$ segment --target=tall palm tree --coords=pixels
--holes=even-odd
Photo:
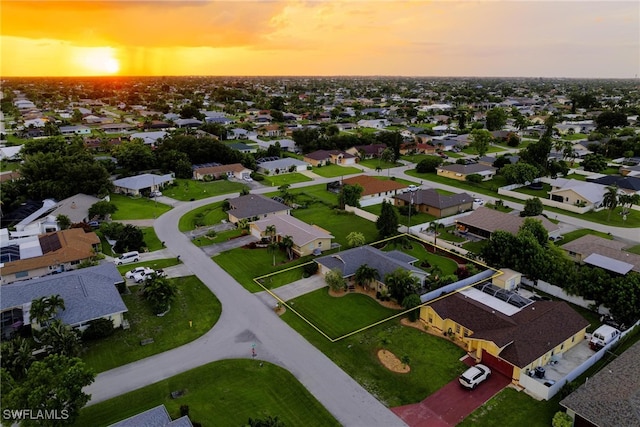
[[[355,273],[354,278],[356,282],[364,287],[364,286],[368,287],[373,281],[379,279],[379,274],[378,270],[372,267],[368,266],[368,264],[363,264],[358,267]]]
[[[177,290],[174,284],[170,280],[165,277],[162,277],[154,273],[153,273],[146,278],[142,292],[144,296],[151,304],[155,313],[158,314],[166,312],[169,308],[171,303],[177,295]]]
[[[293,238],[289,235],[287,235],[282,238],[280,243],[285,249],[289,260],[293,260],[293,253],[292,249],[294,245]]]
[[[267,250],[272,254],[273,262],[273,266],[277,265],[276,264],[275,260],[276,252],[279,248],[279,247],[278,243],[272,240],[268,245]]]
[[[609,209],[607,221],[610,221],[610,216],[613,210],[617,207],[619,203],[618,188],[617,186],[607,186],[606,191],[603,197],[602,202],[602,206]]]
[[[35,359],[32,353],[33,351],[30,341],[18,336],[8,341],[4,341],[0,346],[0,351],[2,362],[2,367],[8,370],[14,379],[19,380],[25,376],[28,369]]]
[[[65,304],[63,299],[58,295],[52,295],[43,297],[33,300],[31,304],[30,315],[35,322],[39,324],[45,324],[58,313],[59,310],[65,310]]]
[[[60,354],[69,357],[76,357],[80,352],[81,345],[78,332],[58,319],[56,319],[40,334],[40,339],[44,346],[48,348],[48,352],[51,353]]]
[[[276,232],[277,234],[276,226],[274,225],[268,225],[265,229],[265,234],[269,236],[271,241],[273,242],[275,240]]]
[[[427,231],[428,233],[432,232],[434,237],[434,253],[436,250],[437,241],[438,229],[445,227],[444,226],[444,224],[434,221],[428,224]]]

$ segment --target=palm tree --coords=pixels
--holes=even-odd
[[[58,319],[56,319],[41,333],[40,340],[47,349],[49,353],[60,354],[69,357],[76,357],[80,352],[80,338],[78,332]]]
[[[619,203],[618,190],[618,186],[606,186],[606,192],[603,197],[602,202],[602,206],[609,209],[607,221],[610,221],[610,216],[613,210],[617,207]]]
[[[279,247],[278,243],[272,240],[268,245],[267,250],[272,254],[273,260],[273,266],[277,265],[276,264],[275,258],[276,254],[276,252],[279,248]]]
[[[633,193],[635,194],[623,194],[619,195],[618,200],[621,206],[625,207],[628,206],[628,210],[632,208],[633,204],[638,204],[640,201],[640,195]],[[625,208],[623,214],[624,214],[628,213],[626,209]]]
[[[165,277],[162,277],[152,272],[145,280],[144,286],[142,291],[145,298],[151,303],[154,313],[158,314],[166,312],[170,308],[170,304],[177,295],[177,290],[174,284],[170,280]]]
[[[444,224],[438,222],[434,221],[430,223],[429,224],[427,228],[427,232],[430,233],[432,232],[434,237],[434,253],[436,250],[438,230],[439,228],[444,228]]]
[[[273,225],[268,225],[265,229],[265,234],[269,236],[271,241],[273,242],[275,240],[276,232],[277,234],[276,226],[272,224]]]
[[[3,368],[7,369],[14,379],[19,380],[23,378],[26,374],[28,369],[35,359],[32,353],[33,350],[29,341],[19,336],[11,340],[2,342],[0,346],[0,350]]]
[[[348,243],[350,247],[355,247],[362,246],[365,242],[365,237],[362,232],[353,231],[355,232],[350,232],[346,237],[347,243]]]
[[[282,238],[280,243],[285,250],[286,250],[289,260],[293,260],[293,253],[292,249],[294,245],[293,238],[289,235],[287,235]]]
[[[52,295],[47,297],[43,297],[33,300],[31,304],[30,315],[35,322],[39,324],[45,324],[56,315],[59,310],[65,310],[65,304],[63,299],[58,295]]]
[[[368,287],[373,281],[379,279],[379,274],[378,270],[372,267],[368,266],[368,264],[363,264],[358,267],[355,273],[354,278],[356,282],[364,287]]]

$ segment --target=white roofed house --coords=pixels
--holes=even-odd
[[[263,174],[270,175],[284,174],[285,173],[302,171],[306,170],[309,165],[310,164],[294,158],[284,158],[270,161],[263,161],[258,163],[258,171]]]
[[[290,236],[293,242],[292,251],[299,257],[314,254],[318,254],[323,251],[330,249],[333,236],[325,230],[317,226],[308,224],[290,215],[276,215],[250,223],[250,228],[251,234],[258,238],[270,237],[266,232],[268,226],[274,226],[276,231],[276,240],[281,241],[285,236]]]
[[[579,206],[590,207],[594,209],[601,207],[602,202],[604,195],[607,191],[605,186],[598,184],[570,179],[559,178],[551,180],[550,184],[552,188],[548,193],[551,200],[575,206]]]
[[[173,182],[175,178],[174,178],[173,174],[157,175],[153,174],[143,174],[114,180],[114,192],[129,195],[141,195],[148,192],[161,190],[164,186]]]
[[[145,145],[150,145],[154,146],[158,144],[159,140],[163,139],[163,138],[169,134],[165,131],[152,131],[148,132],[139,132],[131,134],[130,137],[131,140],[136,139],[141,139]]]

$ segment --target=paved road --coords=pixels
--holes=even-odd
[[[96,403],[161,380],[209,362],[231,358],[249,358],[254,342],[258,359],[265,360],[283,367],[294,375],[343,426],[405,426],[404,422],[325,356],[285,323],[255,295],[248,292],[216,264],[199,248],[191,244],[189,238],[179,231],[176,226],[180,217],[193,208],[207,204],[217,199],[222,200],[225,196],[179,205],[156,220],[155,229],[160,239],[167,242],[167,250],[181,255],[181,261],[221,300],[223,309],[218,323],[202,337],[181,347],[99,374],[93,384],[85,389],[93,396],[89,404]]]

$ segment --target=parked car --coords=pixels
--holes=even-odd
[[[617,339],[620,335],[620,331],[611,326],[607,325],[602,325],[594,331],[590,340],[589,345],[591,349],[597,351],[606,345]]]
[[[151,190],[150,195],[151,198],[158,197],[162,196],[162,192],[158,191],[152,191]]]
[[[135,275],[140,273],[144,275],[147,274],[153,273],[154,271],[153,269],[146,267],[144,267],[140,266],[142,267],[137,267],[125,273],[125,278],[130,279],[132,279]]]
[[[97,221],[92,221],[88,222],[88,224],[90,227],[95,229],[100,227],[100,223]]]
[[[419,188],[419,187],[413,184],[411,184],[403,191],[406,192],[414,192],[418,190]]]
[[[474,198],[473,203],[474,203],[481,206],[485,203],[483,199],[478,198]]]
[[[249,176],[244,176],[243,179],[248,182],[252,182],[254,180]]]
[[[468,369],[459,377],[459,381],[462,386],[470,389],[474,389],[481,383],[489,378],[491,374],[491,370],[486,366],[482,364],[478,364]]]
[[[114,261],[116,265],[120,265],[129,263],[138,262],[140,258],[139,252],[137,251],[130,251],[132,252],[127,252],[114,259]]]

